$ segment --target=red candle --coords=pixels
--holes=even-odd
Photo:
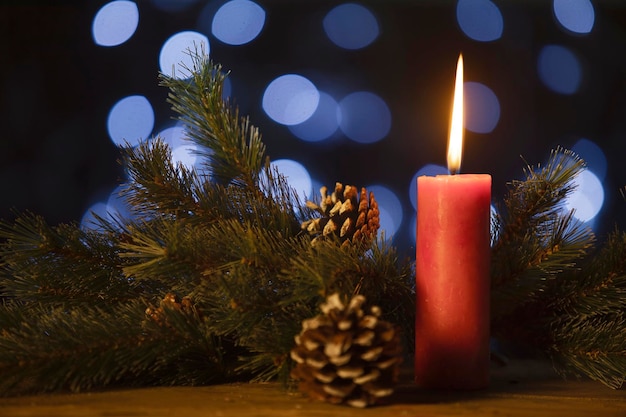
[[[465,174],[461,175],[439,175],[435,177],[420,176],[417,181],[418,193],[416,264],[416,285],[415,380],[417,385],[426,388],[475,389],[487,387],[489,380],[490,214],[491,176],[486,174]],[[459,171],[462,151],[463,121],[463,59],[459,56],[448,151],[448,168],[453,174]]]

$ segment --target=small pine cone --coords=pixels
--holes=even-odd
[[[165,308],[179,310],[186,314],[193,315],[199,315],[190,297],[185,296],[181,299],[176,295],[168,292],[160,302],[159,307],[149,306],[145,309],[146,318],[151,320],[161,326],[169,326],[165,313]]]
[[[335,404],[347,404],[354,407],[365,407],[382,402],[384,398],[392,394],[398,379],[402,351],[398,328],[386,321],[380,319],[381,309],[373,306],[367,315],[361,308],[366,299],[361,295],[354,296],[346,306],[342,303],[338,294],[332,294],[321,307],[322,314],[304,321],[301,333],[295,337],[296,344],[289,354],[296,363],[290,375],[299,382],[299,389],[311,398]]]
[[[306,206],[320,213],[321,217],[308,220],[302,223],[301,227],[314,237],[312,244],[330,235],[334,235],[338,237],[342,245],[348,244],[348,242],[369,244],[375,237],[379,227],[379,212],[378,205],[372,192],[368,193],[364,187],[358,194],[356,187],[350,185],[344,186],[338,181],[332,194],[327,194],[328,188],[324,186],[320,188],[321,200],[319,204],[307,200]]]

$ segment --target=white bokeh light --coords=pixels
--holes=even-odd
[[[108,47],[117,46],[127,41],[135,32],[138,26],[139,18],[139,12],[136,4],[131,1],[120,0],[110,2],[101,7],[94,17],[92,25],[92,33],[94,41],[97,45]]]
[[[250,42],[258,36],[263,28],[265,21],[265,13],[264,9],[254,2],[249,0],[233,0],[227,2],[221,6],[215,14],[212,23],[211,30],[214,36],[221,41],[227,44],[234,45],[242,45]]]
[[[586,222],[591,220],[598,214],[602,207],[604,202],[604,191],[602,183],[594,173],[588,170],[584,170],[573,180],[577,187],[566,200],[565,207],[569,210],[574,209],[574,216],[581,221]]]
[[[293,125],[301,123],[305,121],[313,115],[317,108],[320,97],[320,93],[313,83],[303,76],[295,74],[286,74],[275,79],[267,86],[264,92],[262,102],[262,106],[267,115],[275,121],[284,125]]]
[[[147,139],[153,130],[155,117],[153,109],[150,103],[144,96],[138,95],[132,95],[124,98],[118,101],[112,108],[109,113],[107,121],[107,128],[109,136],[116,145],[121,146],[127,143],[134,146],[142,140]]]
[[[284,175],[290,187],[294,189],[298,196],[303,196],[310,197],[312,194],[312,185],[313,185],[311,177],[307,169],[303,165],[296,161],[289,159],[280,159],[272,161],[271,166],[276,169],[283,175]]]
[[[581,83],[582,75],[582,69],[578,59],[574,53],[565,47],[558,45],[547,45],[542,48],[538,57],[538,69],[539,77],[546,86],[555,92],[568,95],[577,92]]]
[[[183,31],[173,35],[166,40],[161,48],[159,55],[159,67],[161,72],[169,76],[176,78],[187,77],[190,69],[193,69],[193,59],[190,52],[199,51],[201,50],[208,55],[210,51],[210,45],[207,36],[195,31]],[[188,70],[184,70],[186,66]]]

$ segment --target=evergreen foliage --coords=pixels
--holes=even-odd
[[[225,74],[201,51],[194,51],[192,68],[183,68],[184,78],[160,76],[161,84],[170,90],[168,100],[205,160],[202,170],[193,170],[172,162],[170,148],[158,138],[122,150],[122,161],[129,179],[122,194],[132,209],[130,217],[97,217],[93,228],[87,230],[74,223],[50,226],[40,215],[20,213],[13,222],[0,222],[0,395],[11,395],[65,389],[78,391],[115,384],[129,386],[218,383],[235,379],[262,380],[290,374],[289,353],[303,321],[314,316],[320,303],[333,292],[347,298],[358,292],[383,310],[385,320],[402,326],[408,355],[412,350],[415,307],[412,261],[398,259],[395,248],[379,237],[370,245],[341,245],[338,239],[327,238],[314,245],[301,224],[317,214],[301,201],[280,173],[271,168],[259,131],[221,95]],[[493,333],[501,338],[526,343],[551,356],[560,371],[584,374],[616,388],[622,384],[626,370],[626,335],[624,317],[626,302],[626,233],[615,231],[601,250],[594,250],[594,235],[560,207],[584,163],[570,152],[558,148],[545,167],[527,167],[525,181],[513,181],[493,224]]]

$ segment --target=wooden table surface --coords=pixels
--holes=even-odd
[[[169,387],[117,390],[76,394],[54,394],[9,398],[0,398],[0,417],[36,416],[55,417],[127,416],[142,417],[178,416],[182,417],[255,416],[280,417],[284,416],[383,417],[423,416],[427,417],[450,416],[529,416],[538,417],[583,416],[587,417],[604,416],[626,417],[626,390],[612,390],[596,382],[585,380],[565,381],[556,377],[529,373],[520,368],[514,376],[510,372],[492,373],[492,383],[488,389],[472,392],[427,391],[418,389],[408,381],[399,385],[387,405],[361,409],[310,401],[299,394],[286,392],[279,383],[250,384],[246,383],[229,384],[201,387]]]

